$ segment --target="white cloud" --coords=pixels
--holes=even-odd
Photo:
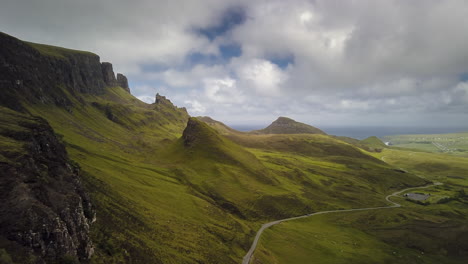
[[[27,40],[93,51],[99,54],[103,60],[113,62],[115,71],[125,73],[133,85],[132,92],[144,101],[152,102],[155,92],[163,92],[179,105],[188,104],[191,112],[211,115],[228,120],[257,120],[274,119],[274,115],[311,116],[320,112],[320,122],[354,122],[353,118],[371,122],[378,115],[408,124],[411,117],[418,118],[421,114],[457,119],[459,124],[467,120],[460,117],[467,112],[468,94],[467,82],[461,80],[468,70],[468,2],[463,0],[391,1],[362,0],[358,1],[326,0],[253,0],[181,0],[173,1],[141,0],[130,2],[122,0],[82,1],[60,0],[31,1],[27,0],[3,0],[0,12],[0,23],[5,32]],[[246,14],[244,23],[211,41],[193,29],[219,25],[224,11],[234,6],[243,8]],[[220,45],[237,44],[243,50],[240,57],[199,64],[188,61],[187,56],[194,53],[220,55]],[[290,63],[288,67],[279,67],[274,60],[288,58]]]
[[[287,73],[283,72],[278,66],[266,60],[256,59],[253,59],[245,61],[237,61],[235,64],[235,70],[239,79],[242,84],[255,90],[259,94],[265,96],[276,96],[280,94],[281,87],[288,78]]]
[[[236,84],[236,80],[228,77],[228,78],[217,79],[211,78],[204,80],[204,93],[207,98],[208,99],[216,103],[231,104],[238,104],[243,102],[244,98],[243,94],[241,90],[237,88]]]
[[[195,100],[187,100],[183,102],[189,105],[188,110],[192,115],[196,115],[205,113],[206,109],[199,101]]]

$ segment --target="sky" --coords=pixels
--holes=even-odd
[[[145,102],[153,103],[156,92],[164,95],[177,105],[186,107],[192,116],[208,116],[231,125],[265,125],[282,115],[317,126],[468,126],[468,0],[389,0],[385,1],[365,0],[287,0],[133,0],[2,0],[0,12],[0,30],[24,40],[91,51],[101,56],[101,61],[111,61],[115,70],[128,76],[132,94]]]

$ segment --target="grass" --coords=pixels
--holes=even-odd
[[[37,122],[35,119],[27,115],[19,113],[4,107],[0,107],[0,162],[2,162],[14,165],[16,158],[27,154],[27,148],[26,144],[30,133],[29,127],[34,126]]]
[[[254,134],[325,134],[324,132],[317,128],[307,124],[301,123],[289,118],[285,117],[280,117],[266,128],[249,132],[249,133]]]
[[[451,133],[447,134],[418,135],[409,135],[387,136],[383,138],[387,141],[389,141],[396,147],[416,149],[425,151],[429,152],[448,153],[453,155],[460,156],[468,157],[468,133]]]
[[[25,43],[33,48],[37,50],[42,54],[40,55],[55,57],[53,58],[63,59],[67,59],[69,55],[85,55],[97,57],[97,55],[93,53],[79,50],[68,49],[66,48],[49,45],[35,43],[29,42],[23,42]]]
[[[41,103],[24,105],[29,113],[47,120],[65,144],[70,157],[81,169],[83,182],[90,194],[97,212],[97,221],[92,226],[91,234],[96,248],[92,263],[239,263],[249,247],[259,226],[271,220],[330,209],[380,206],[386,194],[404,187],[421,185],[427,182],[414,174],[424,173],[424,167],[416,166],[413,173],[403,173],[397,170],[400,160],[391,156],[400,150],[386,150],[381,153],[371,153],[331,136],[312,134],[293,134],[259,135],[235,132],[215,121],[218,131],[192,117],[186,129],[189,117],[186,111],[167,102],[158,104],[145,104],[119,87],[109,87],[103,95],[71,94],[64,86],[58,86],[56,91],[71,102],[67,109]],[[0,107],[0,162],[14,163],[14,156],[27,153],[20,138],[25,126],[37,118]],[[44,55],[62,59],[75,54],[90,54],[51,46],[28,43]],[[370,243],[381,241],[380,237],[361,226],[347,226],[343,230]],[[458,213],[452,207],[463,207],[463,200],[453,200],[443,204],[436,204],[449,215]],[[453,182],[454,188],[464,182],[463,167],[459,170],[453,169],[450,175],[463,178],[447,178],[446,183]],[[396,164],[388,165],[379,159],[385,154],[389,154],[389,162],[394,160]],[[329,223],[323,227],[331,233],[341,229]],[[425,206],[406,202],[419,210],[427,210]],[[297,233],[298,228],[280,234],[282,236]],[[430,167],[444,169],[443,161]],[[386,240],[382,243],[390,244],[382,250],[397,247]],[[266,244],[265,254],[273,255]],[[324,242],[322,248],[329,247],[331,242]],[[368,253],[364,247],[359,254],[364,255]],[[412,163],[400,165],[409,168]],[[456,193],[456,189],[443,191]],[[335,241],[343,234],[336,234]]]
[[[380,139],[374,136],[372,136],[360,141],[360,143],[370,148],[375,150],[379,150],[379,151],[387,147]]]
[[[40,104],[27,106],[32,114],[45,118],[62,138],[72,159],[80,165],[86,187],[90,191],[97,210],[97,221],[91,228],[97,251],[91,263],[126,262],[165,263],[238,263],[248,248],[258,227],[268,221],[328,209],[351,208],[382,205],[382,199],[388,192],[404,187],[424,184],[425,181],[409,173],[403,175],[379,159],[380,155],[388,152],[370,154],[343,141],[324,135],[297,134],[293,135],[248,135],[244,133],[222,134],[197,119],[190,119],[196,127],[184,131],[188,117],[185,111],[169,105],[149,105],[140,102],[120,88],[109,88],[103,96],[82,95],[83,103],[69,96],[74,106],[72,111]],[[16,112],[4,108],[0,124],[12,131],[21,132],[21,126],[12,121],[18,119]],[[3,145],[21,151],[21,144],[4,135]],[[182,133],[191,135],[194,141],[187,145]],[[35,122],[25,115],[22,122]],[[348,230],[358,235],[365,231]]]
[[[405,206],[401,208],[323,215],[280,224],[266,231],[255,254],[253,263],[332,263],[464,263],[468,255],[466,250],[468,243],[468,225],[465,221],[468,217],[468,199],[466,195],[468,180],[468,165],[466,158],[456,157],[450,155],[408,151],[397,149],[385,149],[380,153],[372,154],[399,168],[403,168],[418,175],[442,182],[445,184],[421,190],[432,195],[426,203],[417,203],[398,198],[392,198]],[[440,202],[443,197],[445,201]]]
[[[72,111],[45,105],[30,105],[29,111],[48,120],[56,132],[62,135],[71,158],[80,165],[84,174],[84,180],[96,203],[98,217],[92,231],[97,249],[93,262],[100,263],[111,261],[137,261],[151,263],[188,263],[195,262],[218,263],[238,263],[249,246],[256,230],[262,222],[282,217],[299,215],[318,210],[380,204],[385,191],[411,185],[419,185],[425,181],[411,175],[402,180],[400,174],[384,163],[349,144],[324,135],[247,135],[225,136],[194,118],[199,127],[192,132],[196,143],[187,148],[181,136],[188,118],[185,111],[169,105],[149,105],[140,102],[120,88],[109,88],[103,96],[82,95],[85,105],[69,96],[75,106]]]
[[[462,237],[460,232],[466,232],[467,226],[460,221],[457,222],[458,228],[451,227],[456,223],[451,222],[447,217],[431,215],[414,208],[410,210],[402,208],[403,209],[387,209],[365,212],[356,212],[315,216],[309,219],[303,219],[291,222],[286,222],[267,230],[261,240],[261,245],[255,254],[255,260],[251,263],[464,263],[464,255],[458,255],[451,247],[462,248],[466,243],[462,238],[458,243],[453,241]],[[440,230],[434,232],[434,226],[438,226]]]

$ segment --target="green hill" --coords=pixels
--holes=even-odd
[[[360,141],[360,143],[374,150],[381,150],[388,147],[380,140],[380,139],[374,136],[372,136]]]
[[[330,209],[381,206],[386,195],[403,187],[424,185],[427,181],[411,173],[404,173],[357,147],[332,137],[313,127],[282,117],[267,128],[256,133],[241,133],[208,118],[197,119],[189,116],[185,108],[180,108],[158,93],[153,104],[146,104],[135,98],[124,84],[116,79],[109,63],[101,63],[95,54],[27,43],[6,35],[0,35],[0,65],[5,65],[0,72],[0,113],[0,165],[2,173],[2,205],[9,208],[8,215],[17,216],[25,208],[12,206],[8,195],[18,195],[10,190],[19,190],[24,184],[12,172],[26,166],[25,171],[34,201],[31,206],[40,201],[47,220],[57,214],[63,220],[62,227],[70,223],[86,223],[89,229],[81,226],[77,232],[63,229],[66,239],[61,240],[47,232],[56,228],[54,221],[31,225],[26,218],[19,217],[14,224],[10,220],[1,222],[0,247],[18,263],[34,263],[34,259],[56,262],[74,261],[99,263],[239,263],[250,246],[257,229],[267,221]],[[52,254],[19,238],[24,234],[41,234],[38,245],[57,244],[70,245],[74,237],[81,237],[84,244],[95,249],[91,257],[71,247],[66,251],[56,251]],[[35,187],[46,188],[44,192],[34,192]],[[63,191],[69,191],[68,199],[62,199]],[[80,212],[75,215],[59,212]],[[56,206],[54,199],[64,203]]]
[[[326,133],[315,127],[302,123],[298,122],[286,117],[280,117],[267,127],[263,129],[259,130],[252,131],[251,133],[256,134],[326,134]]]
[[[204,122],[215,129],[216,130],[220,133],[224,135],[234,134],[239,133],[243,133],[230,127],[219,121],[213,119],[207,116],[203,116],[201,117],[197,117],[199,120]]]

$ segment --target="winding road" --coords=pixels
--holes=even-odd
[[[272,226],[283,222],[295,220],[321,214],[336,213],[344,212],[361,211],[369,210],[386,209],[401,207],[401,204],[399,204],[390,200],[390,197],[398,195],[409,190],[427,188],[434,186],[441,185],[443,184],[439,182],[435,182],[429,185],[418,187],[414,187],[408,188],[398,191],[386,196],[385,200],[393,204],[389,206],[375,207],[366,208],[348,209],[336,210],[322,211],[304,215],[295,217],[278,220],[267,223],[261,226],[256,235],[251,247],[243,259],[242,264],[249,264],[251,260],[253,254],[257,246],[259,240],[264,230]]]

